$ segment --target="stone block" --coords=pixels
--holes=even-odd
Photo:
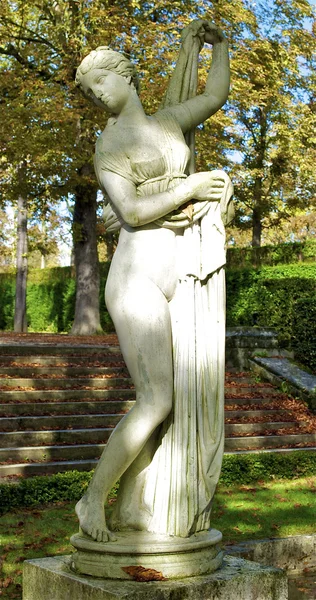
[[[262,564],[277,567],[292,572],[302,572],[306,569],[312,571],[316,571],[316,534],[311,535],[304,535],[281,538],[267,539],[247,541],[236,545],[227,547],[227,553],[249,560],[259,562]]]
[[[128,581],[108,580],[75,574],[70,568],[71,558],[67,556],[59,556],[53,558],[35,559],[24,562],[24,571],[23,600],[155,600],[288,600],[288,594],[287,577],[283,571],[234,557],[225,557],[223,567],[210,575],[175,580],[140,583],[135,581]]]

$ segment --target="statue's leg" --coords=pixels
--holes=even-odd
[[[99,542],[114,538],[105,526],[104,505],[108,492],[137,456],[154,430],[169,414],[172,404],[173,377],[171,327],[168,303],[162,292],[151,280],[135,276],[130,284],[126,282],[123,290],[116,284],[107,288],[106,299],[108,308],[115,325],[123,355],[136,389],[136,403],[129,413],[122,419],[112,434],[100,459],[86,494],[78,504],[76,508],[82,530]]]

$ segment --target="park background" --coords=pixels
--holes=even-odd
[[[124,52],[138,67],[141,80],[141,99],[148,115],[158,110],[179,50],[181,29],[193,18],[205,18],[218,24],[228,37],[231,61],[231,93],[226,106],[196,131],[197,170],[224,169],[234,182],[236,218],[227,231],[227,326],[274,327],[281,345],[295,351],[295,360],[312,372],[316,367],[315,248],[315,126],[316,122],[315,71],[315,20],[313,0],[119,0],[1,0],[0,15],[0,332],[21,332],[20,343],[26,342],[23,332],[71,333],[77,336],[112,331],[112,324],[103,302],[104,285],[117,238],[105,232],[102,217],[103,197],[97,187],[92,160],[95,141],[106,124],[106,114],[87,102],[73,83],[77,66],[90,50],[102,44]],[[221,481],[214,506],[214,518],[228,545],[246,539],[312,534],[314,530],[315,482],[315,451],[303,450],[225,455]],[[74,471],[0,483],[0,529],[1,541],[0,597],[22,599],[22,564],[24,559],[72,552],[68,539],[77,527],[73,506],[90,481],[91,473]],[[211,48],[205,47],[201,54],[199,77],[202,91],[211,57]]]
[[[179,50],[181,29],[193,18],[207,18],[223,29],[229,41],[231,61],[231,94],[223,109],[197,129],[197,170],[221,168],[228,172],[235,186],[236,218],[227,231],[228,261],[227,325],[275,326],[282,341],[297,346],[298,329],[312,331],[305,327],[313,309],[313,289],[315,246],[315,17],[312,2],[308,0],[230,1],[187,0],[168,2],[81,0],[27,2],[3,0],[0,10],[0,79],[2,91],[0,133],[1,156],[0,171],[1,190],[0,195],[0,330],[68,332],[78,335],[111,330],[111,323],[103,302],[104,281],[117,240],[115,234],[106,233],[102,219],[103,198],[97,186],[92,160],[95,140],[106,124],[106,115],[83,97],[74,82],[75,71],[83,56],[98,45],[106,45],[123,52],[137,65],[141,80],[141,99],[149,115],[159,108]],[[202,91],[210,64],[211,48],[206,46],[201,53],[199,76]],[[306,356],[306,346],[298,350],[298,358]]]

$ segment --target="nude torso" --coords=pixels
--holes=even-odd
[[[148,278],[160,289],[168,300],[172,299],[177,283],[176,238],[182,231],[163,228],[153,223],[135,228],[123,224],[120,234],[118,246],[112,261],[108,284],[115,287],[126,286],[128,282],[136,278]],[[130,162],[130,166],[133,172],[146,174],[146,168],[149,168],[151,178],[163,176],[166,168],[164,157],[166,150],[166,140],[158,123],[153,119],[149,117],[147,127],[138,128],[131,126],[121,132],[118,124],[108,127],[102,134],[104,146],[110,148],[113,153],[118,151],[124,154]],[[187,152],[186,145],[183,151]]]

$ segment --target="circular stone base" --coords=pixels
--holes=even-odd
[[[147,569],[153,569],[161,573],[164,578],[170,579],[197,576],[211,573],[221,567],[223,558],[221,547],[222,534],[216,530],[211,530],[198,533],[187,538],[183,538],[137,531],[116,532],[117,541],[104,543],[95,541],[83,534],[77,534],[71,537],[71,543],[78,550],[72,555],[71,568],[76,572],[97,577],[112,579],[133,579],[122,568],[133,566],[141,566]]]

